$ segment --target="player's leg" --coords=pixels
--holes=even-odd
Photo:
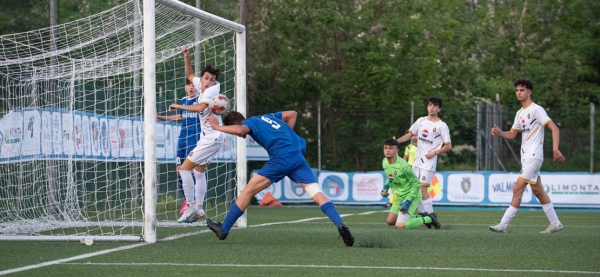
[[[223,143],[222,135],[221,135],[215,139],[215,137],[205,137],[200,140],[190,155],[197,166],[194,167],[193,174],[195,179],[194,192],[195,206],[197,211],[191,221],[195,221],[204,216],[203,206],[207,189],[206,169],[207,169],[210,162],[214,156],[219,150],[222,147]]]
[[[182,185],[186,199],[186,207],[184,212],[178,220],[179,223],[188,222],[192,217],[198,210],[194,204],[194,180],[192,176],[192,169],[198,165],[188,158],[179,166],[179,171],[182,181],[183,185]]]
[[[396,196],[395,199],[395,200],[392,204],[391,208],[390,208],[386,222],[389,226],[395,226],[396,223],[398,218],[400,203],[400,199],[397,195],[393,193],[392,195]]]
[[[421,200],[417,198],[409,207],[408,212],[404,213],[400,212],[398,215],[397,220],[395,224],[397,229],[410,229],[418,227],[424,224],[433,224],[436,229],[440,229],[441,226],[434,215],[429,215],[421,217],[416,215],[415,217],[411,216],[417,209],[418,205]]]
[[[293,182],[300,183],[303,187],[308,195],[318,204],[321,210],[331,221],[336,227],[346,246],[353,246],[354,242],[354,238],[349,229],[340,217],[339,213],[331,201],[322,191],[313,173],[301,152],[293,152],[288,155],[285,160],[291,165],[293,166],[287,175]]]
[[[506,210],[499,224],[489,227],[491,231],[498,232],[505,232],[510,222],[515,215],[520,205],[523,192],[528,184],[523,179],[518,179],[513,188],[513,195],[510,206]]]
[[[179,214],[183,214],[185,210],[187,202],[185,199],[185,193],[183,189],[183,183],[181,177],[179,173],[179,167],[183,162],[187,156],[189,151],[194,147],[188,149],[188,145],[186,144],[186,139],[178,139],[178,143],[176,156],[176,169],[178,185],[180,191],[184,200]]]
[[[546,230],[539,232],[542,233],[553,233],[559,231],[563,229],[563,225],[559,220],[552,203],[549,197],[543,188],[541,177],[538,176],[536,184],[531,184],[532,191],[542,205],[543,210],[545,213],[550,223]]]

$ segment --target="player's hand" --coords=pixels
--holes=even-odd
[[[218,120],[212,115],[210,115],[207,119],[208,123],[210,124],[213,129],[216,129],[217,126],[219,126]]]
[[[403,213],[408,213],[408,210],[412,202],[413,201],[407,200],[406,200],[401,203],[401,207],[400,211]]]
[[[564,162],[566,159],[558,149],[553,151],[553,160],[559,162]]]
[[[381,196],[384,197],[388,197],[389,195],[389,191],[388,193],[389,187],[388,185],[384,185],[384,187],[383,189],[380,193]]]
[[[182,52],[184,56],[184,57],[188,57],[189,55],[189,50],[185,47],[182,48]]]
[[[171,111],[175,109],[178,109],[178,106],[180,105],[176,104],[171,104],[169,107],[169,111]]]
[[[494,126],[491,130],[491,134],[494,136],[497,136],[502,132],[496,124],[494,124]]]
[[[433,151],[429,151],[431,152],[426,153],[425,157],[428,159],[431,159],[436,156],[436,153]]]

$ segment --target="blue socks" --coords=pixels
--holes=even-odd
[[[338,212],[332,203],[333,202],[328,202],[320,206],[321,211],[331,220],[336,227],[337,229],[338,223],[342,222],[342,220]]]
[[[234,203],[226,216],[224,221],[221,226],[221,229],[223,233],[228,233],[233,225],[239,217],[240,217],[245,213],[241,210],[240,210],[236,203]]]

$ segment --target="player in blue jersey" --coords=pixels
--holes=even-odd
[[[214,129],[222,132],[236,135],[245,138],[248,134],[259,144],[264,147],[269,155],[269,159],[262,168],[252,177],[230,209],[223,223],[215,222],[208,218],[206,220],[207,225],[221,240],[225,239],[234,223],[244,212],[249,204],[252,197],[273,183],[277,182],[287,176],[294,182],[301,184],[309,196],[319,205],[321,210],[333,223],[337,228],[346,246],[353,246],[354,239],[349,229],[343,222],[338,212],[330,200],[324,195],[319,186],[316,179],[303,155],[306,150],[306,141],[295,133],[293,129],[297,116],[296,111],[286,111],[251,117],[247,119],[240,113],[236,111],[229,111],[223,120],[224,126],[219,126],[217,119],[212,116],[208,119],[210,124]]]
[[[178,140],[176,163],[179,188],[183,196],[184,200],[180,213],[181,215],[185,210],[186,205],[185,194],[182,185],[182,181],[179,172],[179,167],[183,162],[190,152],[191,150],[195,148],[197,143],[200,139],[201,126],[200,125],[200,115],[197,113],[181,109],[177,114],[164,116],[159,115],[155,116],[157,120],[177,121],[181,119],[182,125]],[[181,105],[194,105],[198,103],[198,94],[192,83],[186,78],[186,87],[185,85],[186,96],[181,99]]]

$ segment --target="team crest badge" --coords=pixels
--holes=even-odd
[[[436,128],[433,128],[433,132],[436,132]]]
[[[422,177],[423,182],[426,178],[425,176],[422,176]]]
[[[471,187],[470,177],[463,177],[463,179],[461,183],[461,187],[464,193],[468,193]]]
[[[528,112],[527,118],[530,119],[530,114]]]
[[[331,175],[326,177],[323,181],[322,185],[322,189],[325,195],[331,198],[335,198],[340,196],[344,190],[344,183],[341,178],[335,175]]]

